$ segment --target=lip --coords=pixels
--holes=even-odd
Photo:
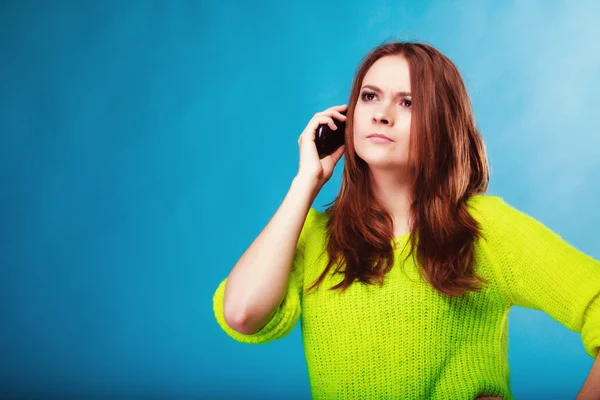
[[[367,138],[379,141],[386,140],[392,142],[392,140],[388,137],[382,134],[374,133],[369,135],[368,134]]]

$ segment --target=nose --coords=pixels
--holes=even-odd
[[[388,113],[381,111],[377,111],[373,116],[372,121],[375,125],[376,124],[380,123],[392,126],[393,122],[391,118],[388,114]]]

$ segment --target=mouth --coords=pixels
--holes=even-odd
[[[378,142],[391,142],[394,140],[392,140],[388,137],[382,134],[375,133],[367,136],[367,138],[373,141]]]

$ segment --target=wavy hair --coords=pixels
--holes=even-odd
[[[347,110],[345,159],[341,189],[335,200],[327,205],[327,249],[329,260],[325,268],[307,292],[319,285],[335,264],[335,272],[344,276],[342,281],[329,289],[345,291],[354,282],[383,285],[384,278],[394,265],[393,232],[393,218],[374,196],[368,165],[356,154],[353,142],[353,117],[363,80],[370,67],[379,59],[386,56],[402,56],[408,61],[413,102],[408,163],[410,179],[410,255],[416,257],[421,275],[438,291],[445,295],[455,297],[469,291],[480,292],[479,283],[489,283],[474,272],[474,242],[481,234],[479,225],[468,211],[466,201],[472,195],[482,194],[487,191],[490,175],[484,143],[476,127],[469,96],[457,67],[444,55],[430,45],[416,42],[393,42],[379,45],[362,59],[354,79]]]

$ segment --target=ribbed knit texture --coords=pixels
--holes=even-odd
[[[512,305],[542,310],[570,330],[580,333],[585,351],[592,357],[596,356],[600,342],[600,262],[573,247],[540,222],[510,206],[500,196],[472,196],[468,201],[469,210],[482,227],[485,238],[476,241],[476,272],[491,282],[479,293],[469,293],[459,298],[449,298],[438,293],[421,277],[411,256],[401,265],[401,251],[408,251],[409,233],[397,239],[396,264],[386,277],[383,287],[355,283],[343,294],[327,289],[341,280],[341,275],[331,275],[314,291],[303,295],[303,289],[314,282],[326,265],[325,240],[326,214],[311,207],[300,236],[286,296],[272,320],[258,334],[246,335],[236,332],[226,324],[223,315],[223,297],[226,280],[222,281],[214,294],[213,303],[216,319],[226,333],[240,342],[260,344],[285,337],[300,319],[311,390],[314,399],[425,399],[444,400],[471,399],[484,395],[513,399],[509,386],[509,370],[507,350],[507,315]]]

